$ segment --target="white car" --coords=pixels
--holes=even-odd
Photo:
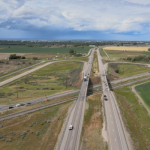
[[[69,130],[72,130],[73,129],[73,125],[70,125],[69,128]]]
[[[16,104],[16,107],[20,107],[21,105],[20,104]]]

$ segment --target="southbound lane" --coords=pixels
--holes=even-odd
[[[103,88],[103,95],[106,95],[107,99],[107,102],[106,100],[104,101],[105,113],[106,117],[107,129],[108,138],[109,144],[108,142],[109,148],[111,150],[128,150],[128,146],[126,140],[122,126],[117,110],[112,94],[110,90],[109,89],[108,83],[106,77],[106,72],[104,68],[104,63],[103,65],[102,59],[100,55],[99,50],[97,50],[98,56],[99,70],[101,74],[102,90]]]

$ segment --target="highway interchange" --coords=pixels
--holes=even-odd
[[[58,150],[78,150],[79,146],[80,135],[81,133],[84,114],[84,110],[87,93],[88,86],[89,82],[89,79],[91,71],[94,54],[95,51],[97,51],[98,63],[101,81],[101,84],[94,85],[93,88],[103,87],[102,88],[103,97],[102,99],[104,103],[103,108],[104,106],[105,116],[105,120],[108,138],[108,146],[109,150],[129,150],[128,146],[120,116],[119,116],[116,105],[115,100],[116,102],[115,98],[109,88],[108,83],[106,76],[106,74],[107,66],[103,64],[102,58],[98,49],[95,48],[90,50],[88,54],[89,55],[89,60],[86,64],[84,68],[84,75],[88,76],[87,81],[84,81],[83,79],[80,89],[77,89],[64,92],[55,94],[50,96],[40,98],[28,101],[29,102],[33,103],[37,103],[43,101],[50,100],[61,97],[71,95],[77,93],[79,93],[69,116],[63,132],[63,134],[59,143]],[[116,84],[127,81],[132,79],[136,79],[135,81],[126,82],[119,85],[112,87],[116,88],[134,83],[138,81],[141,81],[145,79],[149,79],[149,72],[145,73],[144,73],[124,78],[111,81],[111,84]],[[43,67],[52,63],[54,62],[50,62],[43,65],[37,67],[7,80],[0,83],[0,86],[2,86],[25,75],[37,70]],[[32,110],[32,109],[29,111],[33,112],[37,110],[52,106],[66,102],[67,100],[63,100],[59,102],[52,103],[47,106],[44,105],[43,108],[41,106]],[[7,117],[0,117],[0,121],[1,121],[5,118],[7,119],[11,118],[11,115],[14,117],[20,116],[19,112],[17,113],[8,115]],[[0,111],[3,111],[8,109],[10,105],[0,105]],[[69,125],[73,125],[73,130],[69,130]],[[106,95],[107,100],[104,100],[104,95]],[[16,104],[13,104],[10,106],[15,107]],[[142,79],[138,79],[140,77],[146,77]],[[27,113],[25,112],[27,111],[23,112],[21,113]]]

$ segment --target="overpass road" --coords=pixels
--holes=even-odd
[[[84,110],[86,97],[87,91],[89,80],[89,78],[92,66],[93,58],[94,54],[94,50],[92,50],[89,60],[87,69],[85,75],[87,75],[88,76],[87,81],[84,81],[83,79],[82,84],[79,93],[78,97],[74,106],[71,112],[65,128],[63,133],[64,133],[59,144],[58,150],[78,150],[79,143],[80,137],[82,126],[84,114]],[[73,130],[69,130],[69,125],[73,125]]]
[[[102,63],[102,57],[100,55],[99,50],[97,50],[98,56],[98,58],[99,70],[101,74],[101,78],[102,86],[103,95],[106,95],[107,99],[108,100],[104,100],[104,106],[106,121],[107,126],[108,142],[108,146],[110,150],[128,150],[128,147],[125,136],[121,122],[121,121],[119,117],[115,103],[114,98],[112,95],[110,89],[109,91],[108,83],[106,77],[103,61]]]

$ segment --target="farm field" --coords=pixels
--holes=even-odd
[[[109,74],[109,78],[122,78],[134,75],[137,75],[143,73],[148,72],[150,71],[150,67],[145,67],[145,65],[139,65],[127,64],[111,63],[108,65]]]
[[[96,94],[87,97],[86,106],[85,114],[84,116],[84,120],[83,124],[81,137],[80,146],[79,150],[91,150],[93,149],[106,150],[108,149],[107,144],[104,140],[102,136],[103,120],[102,103],[101,98],[101,94]]]
[[[150,91],[149,93],[150,89],[150,82],[148,82],[143,84],[142,84],[135,87],[135,89],[142,99],[149,109],[150,109]]]
[[[39,149],[46,150],[48,149],[53,150],[57,141],[57,139],[59,134],[68,110],[71,105],[72,105],[72,101],[60,105],[41,110],[30,114],[13,119],[1,122],[0,133],[0,149],[3,150],[16,150],[14,149],[21,150],[35,150]]]
[[[140,51],[138,52],[143,51],[148,51],[148,48],[150,47],[105,47],[102,49],[107,50],[112,50],[125,51]]]
[[[69,53],[69,50],[72,49],[78,53],[86,53],[92,48],[88,47],[83,47],[85,48],[80,47],[76,47],[62,48],[57,48],[41,47],[35,47],[19,46],[10,46],[10,48],[7,47],[9,46],[0,46],[0,53]]]
[[[121,112],[124,122],[132,140],[133,144],[135,150],[143,150],[150,149],[150,121],[149,116],[147,111],[141,104],[138,99],[135,95],[131,90],[130,86],[126,86],[118,89],[114,89],[114,92],[117,98],[117,101],[121,110]],[[140,83],[135,83],[137,84],[141,83],[139,82]],[[144,80],[143,82],[145,82]]]
[[[70,61],[65,61],[63,62],[58,62],[47,66],[30,74],[10,83],[4,86],[0,87],[0,100],[1,104],[9,104],[9,99],[11,99],[11,103],[20,103],[20,102],[29,100],[46,96],[65,91],[77,88],[79,85],[80,87],[81,80],[80,80],[83,63]]]

